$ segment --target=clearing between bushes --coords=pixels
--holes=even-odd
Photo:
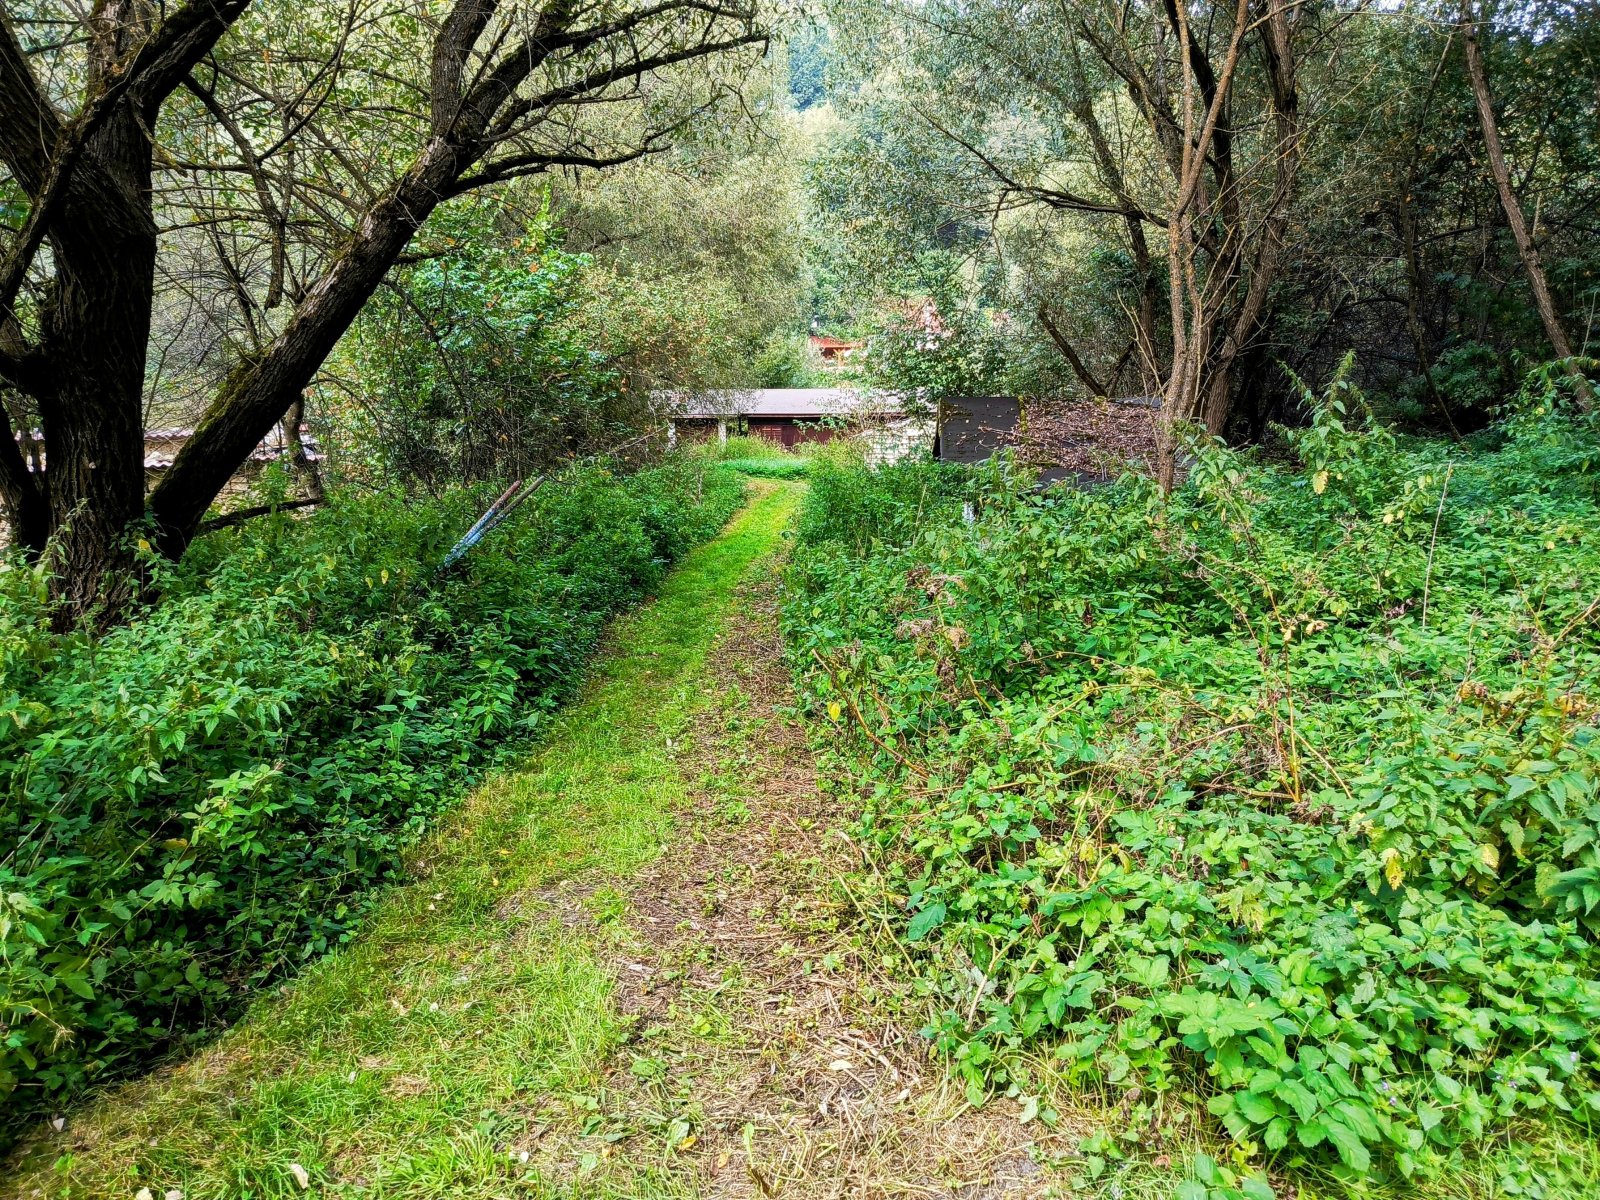
[[[619,621],[592,679],[524,768],[496,775],[444,822],[410,862],[412,881],[389,892],[355,942],[256,1004],[244,1020],[200,1055],[112,1091],[22,1145],[0,1185],[3,1197],[130,1197],[178,1190],[191,1199],[315,1195],[359,1197],[901,1195],[1039,1195],[1044,1176],[1025,1151],[1031,1135],[1010,1113],[972,1111],[928,1059],[915,1025],[881,1019],[904,999],[890,971],[895,943],[859,946],[847,893],[830,885],[857,861],[814,777],[802,730],[783,710],[789,682],[777,633],[775,565],[801,489],[792,483],[757,481],[752,502],[718,539],[690,553],[649,606]]]

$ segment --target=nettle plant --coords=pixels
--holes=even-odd
[[[820,718],[839,727],[841,764],[864,798],[862,832],[886,879],[885,914],[921,952],[928,985],[949,1004],[930,1032],[976,1101],[998,1089],[1029,1097],[1055,1076],[1118,1100],[1130,1142],[1162,1136],[1184,1096],[1201,1101],[1247,1161],[1355,1175],[1424,1175],[1526,1117],[1590,1120],[1599,1109],[1600,732],[1591,690],[1600,663],[1592,580],[1600,575],[1595,426],[1567,416],[1525,415],[1446,461],[1355,418],[1358,398],[1340,381],[1296,444],[1299,468],[1257,465],[1210,444],[1198,448],[1189,484],[1165,502],[1146,481],[1128,480],[1098,493],[1020,488],[997,468],[985,482],[897,467],[832,483],[820,471],[808,500],[785,620],[805,689]]]
[[[0,559],[0,1105],[9,1121],[54,1108],[88,1084],[131,1070],[229,1019],[252,990],[351,938],[375,886],[398,877],[403,853],[506,743],[532,736],[579,677],[610,615],[657,585],[668,563],[721,527],[744,491],[736,476],[685,458],[622,478],[597,465],[569,469],[455,571],[438,572],[439,559],[499,489],[455,490],[426,503],[398,494],[340,496],[308,521],[280,515],[200,540],[180,566],[161,568],[161,600],[136,620],[101,637],[52,634],[42,570]]]

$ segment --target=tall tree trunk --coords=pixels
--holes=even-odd
[[[48,361],[72,366],[54,372],[34,390],[47,441],[44,472],[28,472],[25,480],[4,488],[17,538],[31,552],[48,551],[59,627],[87,616],[110,620],[133,597],[134,531],[144,511],[143,384],[150,325],[156,234],[149,212],[125,201],[112,209],[103,194],[94,201],[95,219],[84,225],[64,220],[50,240],[55,269],[52,303],[46,311],[40,346]],[[67,215],[79,204],[76,196],[65,205]]]
[[[1478,21],[1469,3],[1463,3],[1461,21],[1467,69],[1482,129],[1490,169],[1507,222],[1511,230],[1533,297],[1547,336],[1557,358],[1564,360],[1566,373],[1572,378],[1577,402],[1585,412],[1594,408],[1594,394],[1585,374],[1576,362],[1573,349],[1554,302],[1537,246],[1529,230],[1520,204],[1514,192],[1504,153],[1478,33]]]
[[[122,608],[132,595],[133,527],[144,513],[143,385],[152,314],[157,235],[150,204],[151,153],[149,140],[131,111],[125,109],[106,121],[85,149],[49,238],[55,267],[50,304],[44,314],[40,349],[51,364],[70,364],[38,391],[37,400],[47,437],[49,511],[54,592],[61,624],[97,612],[104,616]]]
[[[1213,70],[1191,40],[1184,9],[1169,0],[1167,10],[1188,66],[1181,106],[1182,144],[1178,197],[1168,221],[1169,302],[1173,329],[1173,355],[1157,437],[1158,478],[1166,491],[1176,483],[1177,425],[1195,421],[1216,437],[1225,431],[1234,398],[1237,366],[1264,328],[1272,289],[1280,273],[1288,226],[1288,208],[1296,189],[1301,155],[1298,92],[1290,10],[1286,0],[1268,0],[1266,15],[1247,27],[1259,32],[1265,76],[1270,92],[1274,139],[1270,152],[1274,185],[1260,217],[1261,230],[1248,246],[1240,195],[1232,167],[1228,123],[1229,101],[1247,25],[1245,4],[1236,12],[1231,44],[1221,70]],[[1208,169],[1216,190],[1209,197],[1205,186]]]
[[[0,289],[7,375],[35,399],[46,441],[45,470],[26,482],[16,477],[16,461],[0,462],[14,528],[25,545],[48,550],[58,629],[88,618],[106,622],[122,614],[133,592],[134,530],[144,511],[143,388],[154,296],[157,231],[152,209],[152,125],[160,101],[240,13],[246,0],[194,0],[157,22],[155,9],[139,0],[99,0],[83,18],[87,68],[82,109],[67,122],[35,79],[8,16],[0,10],[0,149],[30,201],[29,219],[8,253]],[[18,357],[15,298],[33,253],[42,243],[50,247],[52,269],[41,307],[37,346]]]
[[[612,153],[596,153],[575,139],[556,148],[524,140],[552,114],[688,61],[762,43],[753,9],[670,0],[599,12],[557,3],[508,22],[486,48],[479,45],[504,0],[454,0],[432,40],[425,133],[408,169],[374,198],[316,283],[290,289],[285,265],[275,256],[263,308],[292,291],[296,308],[275,338],[238,362],[145,505],[142,430],[144,371],[154,305],[157,237],[153,211],[153,143],[163,103],[181,85],[207,97],[192,72],[249,5],[249,0],[175,0],[172,8],[145,0],[97,0],[73,12],[79,31],[64,36],[87,56],[80,106],[70,118],[58,110],[62,79],[40,80],[4,5],[0,5],[0,154],[30,203],[26,220],[0,257],[0,377],[36,402],[48,449],[47,471],[28,471],[0,408],[0,492],[17,536],[29,546],[50,542],[61,622],[119,618],[135,584],[132,540],[148,513],[157,547],[174,559],[185,551],[224,485],[294,404],[423,221],[448,196],[561,166],[609,167],[654,152],[674,126],[650,124]],[[281,238],[284,224],[244,132],[214,105],[207,108],[250,166],[270,227]],[[21,339],[16,300],[26,278],[47,276],[36,345]],[[44,243],[51,248],[49,267],[41,271],[33,256]],[[529,78],[548,67],[548,76],[529,89]]]
[[[286,449],[292,470],[302,478],[310,498],[319,501],[324,499],[324,489],[320,471],[316,462],[307,454],[301,432],[306,416],[305,398],[303,392],[292,401],[283,421],[282,425],[286,440]]]

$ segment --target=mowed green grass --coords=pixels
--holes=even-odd
[[[687,556],[652,603],[618,622],[592,682],[555,723],[548,741],[523,769],[498,776],[466,800],[415,856],[416,881],[389,893],[355,945],[312,966],[282,993],[263,1000],[210,1050],[134,1084],[113,1089],[68,1117],[65,1131],[34,1140],[0,1177],[2,1197],[128,1197],[177,1189],[189,1200],[303,1196],[295,1167],[308,1175],[311,1194],[357,1197],[668,1196],[681,1194],[665,1140],[661,1156],[567,1182],[546,1178],[505,1148],[535,1139],[541,1110],[552,1102],[580,1105],[628,1028],[612,1004],[614,980],[604,956],[605,925],[573,920],[551,888],[571,876],[618,876],[655,857],[668,837],[685,788],[674,765],[675,745],[706,696],[698,674],[739,581],[773,554],[798,502],[798,485],[762,482],[722,536]]]

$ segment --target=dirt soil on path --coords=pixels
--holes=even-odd
[[[778,627],[776,570],[747,582],[706,664],[705,680],[712,695],[679,759],[693,797],[672,846],[654,863],[613,890],[574,880],[536,900],[558,906],[567,920],[617,928],[618,1003],[634,1022],[631,1035],[583,1137],[555,1110],[530,1153],[548,1176],[580,1174],[634,1159],[641,1131],[664,1129],[669,1174],[688,1169],[690,1193],[716,1198],[937,1196],[995,1200],[1044,1196],[1050,1173],[1040,1163],[1067,1152],[1068,1138],[1017,1120],[1017,1106],[1002,1100],[975,1111],[928,1055],[928,1042],[917,1033],[919,1007],[879,964],[880,946],[866,939],[846,881],[859,860],[845,833],[848,817],[820,790],[802,724],[788,711],[792,697]]]

